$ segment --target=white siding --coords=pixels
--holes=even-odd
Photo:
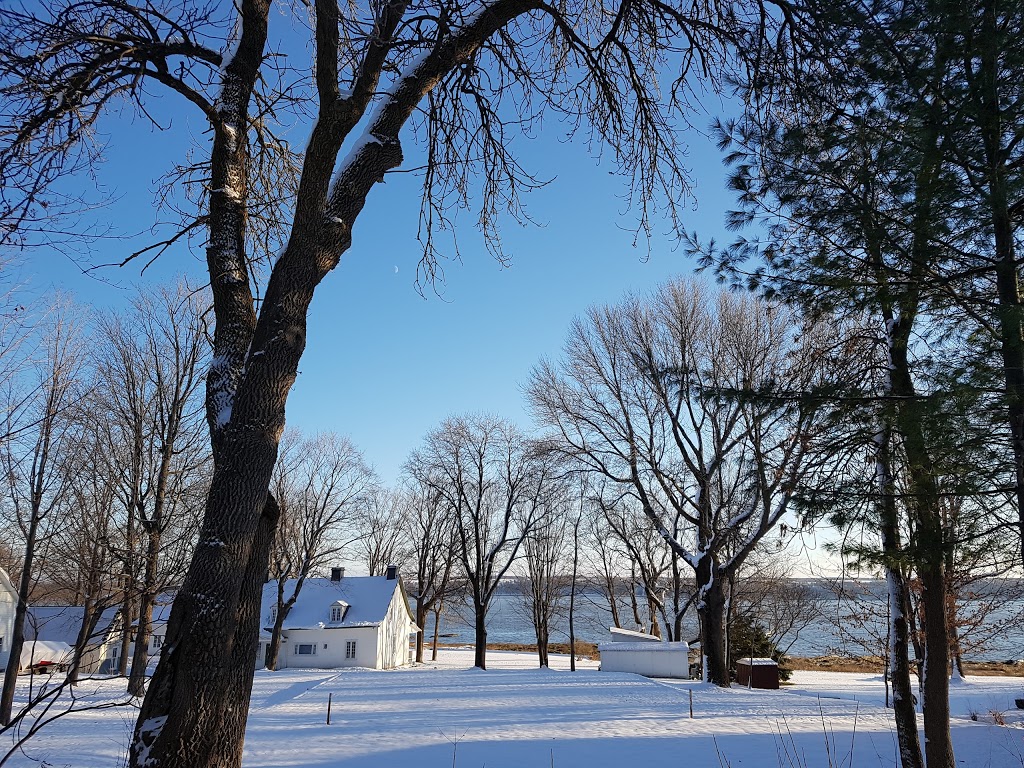
[[[286,639],[282,641],[281,666],[291,668],[311,668],[374,667],[376,655],[376,627],[360,627],[358,628],[331,628],[308,630],[288,630]],[[345,659],[345,643],[350,640],[356,641],[356,659]],[[295,654],[296,645],[316,645],[316,654]]]
[[[414,631],[415,624],[410,616],[402,588],[397,588],[390,603],[386,617],[380,629],[377,662],[378,668],[389,669],[407,665],[409,661],[410,634]]]
[[[0,647],[0,669],[6,668],[10,653],[11,640],[13,633],[14,619],[17,602],[17,595],[5,572],[0,568],[0,638],[2,638],[2,647]]]

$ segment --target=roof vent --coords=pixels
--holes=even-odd
[[[344,576],[345,571],[345,567],[331,567],[331,574],[330,578],[332,582],[340,582]]]
[[[397,577],[398,565],[388,565],[386,571],[386,580],[395,580]]]

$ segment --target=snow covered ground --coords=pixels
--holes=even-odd
[[[471,650],[444,650],[438,662],[400,671],[339,671],[289,670],[257,673],[246,740],[245,765],[252,768],[413,766],[420,768],[626,768],[645,766],[708,766],[804,768],[896,766],[895,738],[879,675],[794,672],[793,684],[778,692],[716,689],[697,682],[654,681],[627,674],[598,673],[593,662],[581,662],[579,672],[569,674],[567,657],[551,657],[555,670],[536,670],[533,655],[490,651],[488,671],[473,670]],[[959,765],[983,768],[1024,768],[1024,713],[1014,708],[1014,698],[1024,696],[1024,678],[976,678],[953,686],[954,738]],[[129,705],[102,710],[73,713],[45,727],[6,766],[119,766],[136,711]],[[124,680],[89,682],[78,689],[82,702],[116,701]],[[329,694],[332,700],[332,724],[325,723]],[[688,718],[691,690],[695,717]],[[1007,724],[994,724],[993,712]],[[11,742],[6,732],[4,752]]]

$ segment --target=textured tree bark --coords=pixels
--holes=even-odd
[[[701,629],[701,639],[705,681],[719,686],[728,687],[731,683],[728,664],[727,641],[725,579],[710,562],[710,557],[704,557],[698,572],[699,586],[701,596],[698,611]],[[706,572],[702,579],[701,572],[703,568]],[[704,561],[709,562],[705,567]]]
[[[204,525],[196,558],[174,604],[168,624],[166,645],[140,712],[131,754],[132,765],[145,766],[153,752],[159,755],[159,765],[174,768],[193,766],[234,766],[240,764],[246,718],[258,646],[258,628],[262,587],[277,519],[277,504],[268,494],[255,524],[248,523],[242,504],[220,506],[234,513],[219,526]],[[234,532],[249,546],[233,546],[220,537]]]

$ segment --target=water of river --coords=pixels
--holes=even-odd
[[[818,618],[795,636],[785,637],[783,645],[790,644],[789,655],[815,656],[833,653],[858,656],[880,653],[884,647],[886,610],[884,601],[870,597],[857,606],[831,597],[815,597]],[[976,637],[986,637],[980,647],[967,649],[971,639],[969,634],[964,636],[966,660],[995,661],[1024,658],[1024,598],[1004,601],[973,631]],[[522,595],[505,591],[495,595],[488,616],[488,642],[531,644],[536,640]],[[597,593],[585,592],[577,597],[575,621],[577,639],[601,643],[609,638],[608,628],[612,625],[611,611]],[[441,643],[473,643],[472,614],[468,607],[457,606],[445,612],[441,621]],[[551,636],[552,642],[568,642],[567,610],[554,621]],[[684,640],[697,637],[696,619],[688,614],[684,622]],[[623,605],[619,616],[627,628],[636,628],[624,622],[632,620],[632,611]],[[428,638],[432,637],[433,623],[431,618],[426,629]]]

